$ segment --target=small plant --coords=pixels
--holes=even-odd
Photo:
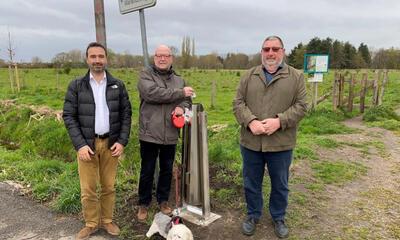
[[[63,72],[68,75],[69,75],[69,74],[71,71],[71,67],[67,66],[65,68],[64,66]]]

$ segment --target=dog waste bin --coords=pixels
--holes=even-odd
[[[193,223],[200,225],[207,225],[219,218],[220,216],[211,212],[210,207],[209,176],[208,146],[207,127],[207,116],[202,105],[200,104],[192,104],[191,121],[187,121],[183,127],[182,146],[181,185],[181,191],[182,205],[180,210],[178,210],[181,217]]]

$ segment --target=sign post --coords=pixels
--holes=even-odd
[[[147,44],[147,40],[145,22],[144,12],[144,8],[155,6],[156,2],[156,0],[118,0],[119,2],[120,14],[124,14],[139,10],[140,24],[141,27],[142,45],[144,61],[144,64],[146,67],[149,66],[149,58]]]
[[[104,4],[103,0],[94,0],[95,21],[96,33],[96,41],[101,44],[107,49],[106,38],[105,19],[104,8]]]
[[[147,43],[147,38],[146,34],[145,21],[144,10],[142,9],[139,10],[140,23],[141,29],[142,43],[142,47],[144,59],[144,64],[146,67],[149,66],[149,59]]]
[[[323,81],[323,73],[327,73],[328,72],[329,60],[329,55],[325,54],[305,54],[304,57],[304,73],[313,74],[312,78],[308,78],[308,82],[312,82],[313,84],[312,105],[312,109],[315,109],[317,105],[318,93],[318,83]]]

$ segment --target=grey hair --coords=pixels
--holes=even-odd
[[[280,37],[274,35],[266,37],[264,41],[263,40],[262,48],[263,46],[266,41],[273,40],[278,40],[280,43],[282,48],[284,48],[284,45],[282,39]]]

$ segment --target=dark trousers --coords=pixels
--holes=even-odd
[[[159,157],[159,169],[160,167],[158,182],[157,181],[156,198],[159,204],[165,201],[168,201],[171,186],[172,174],[173,163],[175,157],[176,145],[164,145],[158,144],[142,141],[140,141],[141,164],[141,168],[139,186],[139,204],[148,206],[151,202],[152,198],[152,191],[155,168],[157,157]]]
[[[288,202],[288,195],[289,191],[288,186],[289,169],[292,159],[292,150],[277,152],[265,152],[253,151],[242,146],[241,147],[241,152],[243,159],[243,167],[244,189],[247,206],[248,216],[257,219],[261,217],[263,206],[262,186],[266,163],[267,165],[271,183],[271,189],[269,203],[269,210],[273,220],[284,220],[285,215]]]

